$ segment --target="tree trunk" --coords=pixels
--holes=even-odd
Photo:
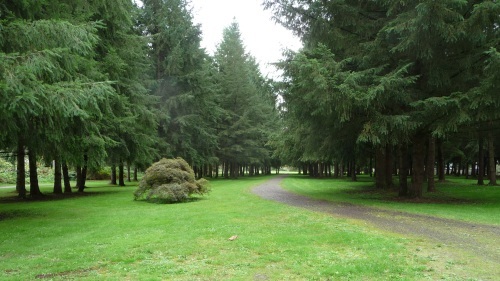
[[[392,175],[393,167],[393,158],[392,147],[388,145],[386,145],[385,150],[386,151],[385,158],[385,170],[384,168],[385,174],[385,184],[387,189],[389,189],[393,188],[393,179]]]
[[[484,170],[485,172],[484,165],[485,167],[484,156],[483,143],[484,141],[482,136],[479,136],[478,145],[479,152],[478,155],[478,167],[477,184],[480,185],[484,185]]]
[[[38,197],[42,195],[39,186],[37,170],[36,155],[36,151],[32,149],[30,149],[28,154],[29,162],[29,166],[30,172],[29,170],[30,178],[30,197]]]
[[[370,178],[373,177],[373,158],[374,157],[370,156],[369,163],[369,174]]]
[[[62,189],[62,180],[61,163],[58,157],[56,157],[54,161],[54,180],[53,193],[58,194],[62,194],[63,190]]]
[[[117,165],[113,164],[111,166],[110,184],[115,185],[117,185],[117,179],[116,166]]]
[[[80,192],[84,192],[86,182],[87,170],[87,165],[88,157],[85,153],[84,155],[84,164],[82,168],[81,168],[79,184],[77,184],[78,191]]]
[[[118,178],[119,182],[119,186],[125,186],[124,177],[124,164],[122,160],[121,162],[120,160],[118,169],[119,173],[119,177]]]
[[[430,136],[428,144],[427,163],[426,167],[427,181],[428,184],[427,189],[428,192],[433,192],[436,190],[435,185],[434,175],[435,163],[435,141],[434,137]]]
[[[76,175],[76,184],[75,188],[80,189],[80,186],[82,186],[82,178],[81,173],[82,175],[82,169],[80,165],[77,165],[75,169]]]
[[[18,196],[21,198],[26,198],[26,182],[25,178],[26,174],[25,167],[25,156],[24,139],[21,137],[18,138],[17,153],[17,168],[16,173],[17,171],[16,180],[16,191],[18,192]]]
[[[71,187],[69,175],[69,170],[66,161],[63,161],[62,168],[63,177],[64,183],[64,192],[66,193],[70,193],[72,192]]]
[[[85,188],[87,176],[88,170],[88,155],[85,154],[84,157],[84,166],[82,168],[82,183],[83,183],[81,192],[83,192],[84,187]]]
[[[386,173],[387,173],[386,168],[386,151],[385,147],[379,147],[376,149],[375,166],[375,174],[376,188],[379,189],[385,189],[387,188],[387,184],[386,182],[387,178]]]
[[[443,148],[443,144],[441,139],[438,139],[437,142],[436,147],[437,145],[437,165],[438,181],[440,182],[444,182],[445,180],[445,173]]]
[[[489,169],[488,173],[489,181],[488,185],[492,186],[497,184],[496,181],[496,169],[495,156],[494,141],[494,137],[492,133],[493,132],[489,132],[488,139],[488,157]]]
[[[334,178],[339,178],[340,174],[340,166],[338,161],[337,161],[335,162],[334,163]]]
[[[127,181],[130,182],[131,182],[131,168],[129,163],[127,163]]]
[[[400,147],[399,160],[399,196],[402,197],[406,197],[408,194],[408,183],[409,165],[409,161],[408,148],[405,144]]]
[[[408,198],[421,198],[422,196],[424,177],[425,179],[425,168],[424,170],[425,162],[425,137],[419,136],[417,135],[414,139],[412,157],[412,166],[413,170],[412,175],[412,182],[408,191]]]
[[[138,170],[137,166],[134,166],[134,174],[133,179],[134,181],[138,181]]]
[[[351,162],[351,180],[353,181],[357,181],[356,165],[355,158],[354,156]]]

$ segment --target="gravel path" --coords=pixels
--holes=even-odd
[[[492,263],[500,264],[500,226],[477,224],[423,215],[412,214],[404,212],[387,210],[344,203],[338,203],[310,198],[289,192],[280,187],[280,183],[285,176],[278,176],[251,190],[256,194],[265,199],[276,201],[286,204],[332,215],[338,217],[358,220],[362,223],[381,230],[418,238],[423,238],[458,249],[464,250],[473,255]]]

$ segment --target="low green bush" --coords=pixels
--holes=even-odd
[[[87,179],[90,180],[109,180],[111,177],[111,169],[108,165],[107,167],[103,167],[93,168],[90,169],[88,174],[87,175]]]
[[[173,159],[166,159],[164,158],[147,169],[140,183],[138,188],[134,193],[135,200],[144,200],[157,203],[165,203],[186,202],[193,194],[202,195],[209,193],[208,185],[208,181],[201,179],[196,181],[194,172],[185,160],[181,158]]]
[[[0,183],[15,183],[16,179],[16,168],[14,164],[0,157]]]

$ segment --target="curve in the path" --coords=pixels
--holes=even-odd
[[[278,176],[252,189],[252,192],[265,199],[271,200],[294,206],[325,213],[344,218],[359,220],[376,228],[400,234],[427,238],[448,245],[452,245],[471,252],[500,264],[500,227],[492,225],[477,224],[435,217],[363,206],[346,203],[337,203],[329,201],[310,198],[303,196],[285,190],[279,185],[285,176]]]

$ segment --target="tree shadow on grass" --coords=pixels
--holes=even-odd
[[[56,201],[68,199],[74,199],[90,197],[95,196],[107,195],[117,193],[120,191],[100,191],[98,192],[77,192],[57,194],[51,193],[46,193],[41,196],[31,197],[28,193],[26,198],[20,198],[17,194],[10,196],[5,196],[0,198],[0,203],[30,203],[50,201]]]
[[[156,200],[152,199],[148,200],[147,199],[143,199],[133,200],[136,202],[152,204],[165,205],[174,205],[191,203],[195,203],[207,200],[207,198],[203,197],[191,197],[184,201],[177,201],[175,202],[163,200]]]
[[[8,210],[0,211],[0,222],[3,221],[20,218],[22,218],[35,217],[40,216],[28,210],[19,209],[21,210]]]
[[[375,201],[404,203],[415,204],[432,204],[455,205],[480,204],[487,203],[487,200],[454,197],[439,191],[433,192],[431,193],[425,192],[422,198],[407,198],[398,196],[398,190],[394,188],[385,190],[381,189],[377,189],[372,186],[359,186],[361,187],[356,187],[351,190],[343,191],[347,194],[351,194],[362,199]]]

